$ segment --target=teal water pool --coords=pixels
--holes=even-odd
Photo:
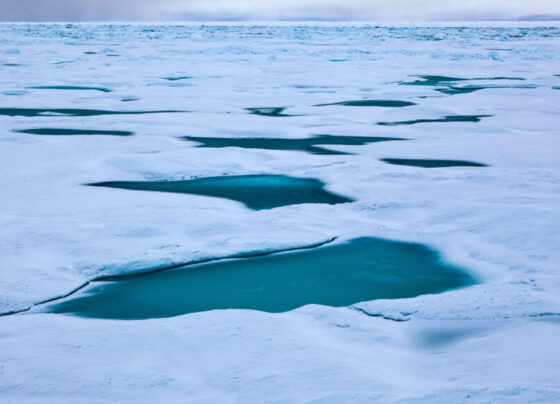
[[[391,126],[412,125],[424,123],[439,123],[462,122],[470,122],[475,123],[480,122],[482,118],[492,117],[494,115],[452,115],[450,116],[446,116],[442,118],[428,119],[420,119],[403,121],[387,122],[378,122],[377,125],[386,126]]]
[[[353,100],[349,101],[345,101],[332,103],[320,104],[314,106],[343,106],[366,107],[375,107],[394,108],[412,106],[417,104],[412,102],[396,100]]]
[[[187,111],[160,110],[144,111],[121,111],[107,110],[85,109],[57,108],[51,108],[53,109],[45,108],[41,109],[37,108],[0,108],[0,116],[6,116],[37,117],[60,116],[77,116],[81,117],[105,115],[135,115],[144,114],[185,112]]]
[[[69,136],[94,135],[117,136],[130,136],[134,135],[134,132],[128,131],[106,130],[84,129],[53,128],[33,128],[35,129],[14,130],[14,132],[19,133],[39,135]]]
[[[176,181],[121,181],[87,184],[93,186],[142,191],[153,191],[192,194],[237,200],[253,210],[269,209],[289,205],[307,203],[315,203],[334,204],[352,202],[352,199],[329,192],[324,189],[324,183],[314,178],[304,178],[279,175],[242,175],[238,176],[228,176],[210,177]]]
[[[217,148],[234,147],[253,149],[303,151],[311,154],[328,155],[344,155],[348,153],[332,150],[319,146],[338,145],[346,145],[355,146],[378,142],[402,140],[407,140],[407,139],[396,137],[348,136],[326,135],[317,135],[307,138],[296,139],[282,138],[232,138],[202,137],[186,136],[181,139],[200,143],[199,147]]]
[[[29,89],[53,90],[68,90],[73,91],[71,90],[78,91],[96,91],[108,93],[108,92],[112,92],[112,90],[107,88],[98,87],[80,86],[76,86],[61,85],[57,86],[40,86],[26,87]]]
[[[50,313],[67,314],[95,318],[135,320],[166,317],[217,309],[250,309],[276,313],[288,311],[309,304],[319,304],[339,307],[370,300],[405,298],[441,292],[474,284],[476,280],[461,268],[443,262],[437,252],[421,244],[401,242],[368,237],[313,249],[251,258],[221,260],[202,264],[187,266],[171,270],[127,277],[110,281],[93,282],[81,291],[67,299],[50,305],[45,310]]]
[[[380,160],[390,164],[397,165],[410,166],[414,167],[429,168],[461,167],[488,167],[486,164],[475,162],[460,160],[452,160],[430,159],[410,159],[388,158],[384,158]]]

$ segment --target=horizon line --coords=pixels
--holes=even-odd
[[[476,20],[450,19],[418,20],[371,20],[367,19],[361,20],[345,19],[232,19],[177,19],[161,20],[139,19],[129,20],[125,19],[119,20],[29,20],[0,20],[0,24],[12,23],[15,24],[142,24],[146,23],[153,24],[167,24],[184,23],[203,24],[225,23],[236,24],[250,23],[285,24],[308,23],[367,24],[385,25],[400,24],[423,24],[436,23],[440,24],[445,23],[504,23],[560,23],[560,16],[554,16],[554,18],[536,19],[526,19],[525,17],[516,19],[480,19]]]

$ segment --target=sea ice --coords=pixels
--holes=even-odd
[[[230,23],[186,24],[0,24],[0,312],[24,311],[0,317],[0,402],[186,402],[211,403],[470,402],[560,402],[560,280],[560,196],[559,121],[560,25],[552,22],[504,22],[378,25],[365,23]],[[336,237],[338,243],[366,236],[423,244],[441,252],[445,263],[467,269],[480,283],[463,289],[402,299],[363,301],[347,307],[308,305],[283,314],[252,310],[213,310],[167,318],[130,321],[92,319],[43,313],[33,304],[65,295],[92,279],[257,251],[268,252],[321,243]],[[297,203],[256,211],[227,198],[85,186],[106,181],[154,183],[211,177],[265,176],[316,179],[326,192],[348,198],[348,203]],[[296,144],[321,133],[350,140],[324,147],[337,153],[304,153],[297,147],[202,147],[190,139],[282,139]],[[442,167],[435,169],[388,164],[381,160],[388,157],[400,161],[457,161],[482,163],[488,167]],[[401,138],[407,141],[352,142],[359,137]],[[375,100],[399,101],[406,104],[368,105]],[[69,90],[75,87],[112,91]],[[105,136],[111,132],[135,136]]]

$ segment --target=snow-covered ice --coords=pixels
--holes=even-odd
[[[134,321],[96,320],[31,311],[0,317],[0,402],[273,402],[277,403],[406,402],[560,402],[560,182],[560,24],[496,23],[425,26],[358,24],[227,24],[0,24],[0,313],[24,310],[41,301],[63,295],[93,278],[245,252],[283,249],[366,236],[424,243],[439,251],[447,261],[468,269],[481,283],[468,288],[415,298],[364,302],[345,308],[310,305],[282,314],[243,310],[210,311],[169,318]],[[182,180],[206,176],[265,174],[315,178],[326,184],[325,189],[355,202],[336,204],[302,204],[255,211],[236,201],[203,196],[90,187],[83,184],[111,181]],[[200,147],[200,143],[183,137],[266,138],[299,139],[315,135],[395,137],[409,140],[347,145],[327,144],[320,147],[348,154],[315,154],[300,150]],[[489,167],[425,168],[388,164],[380,159],[431,159],[472,161]],[[49,128],[134,132],[133,136],[89,135],[48,135],[17,132]],[[472,79],[433,86],[403,84],[427,75]],[[403,125],[381,125],[377,123],[439,120],[449,116],[481,116],[478,122],[425,122]],[[325,105],[365,100],[404,101],[400,107]],[[280,116],[251,113],[251,108],[285,108]],[[476,91],[438,91],[475,85]],[[136,115],[92,112],[145,112]]]

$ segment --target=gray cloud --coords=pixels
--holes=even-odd
[[[412,20],[417,21],[440,20],[471,20],[516,19],[532,15],[560,15],[560,1],[555,0],[363,0],[158,0],[0,0],[0,20],[9,21],[74,21],[141,20],[155,21],[166,20],[322,20]]]

